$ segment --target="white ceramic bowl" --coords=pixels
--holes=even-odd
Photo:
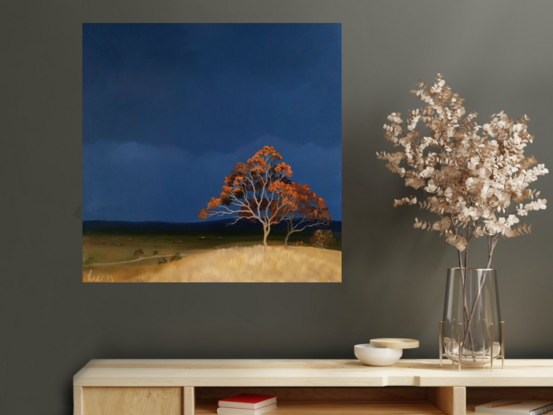
[[[353,346],[355,355],[363,364],[373,366],[390,366],[396,363],[402,355],[403,351],[402,349],[378,348],[368,344],[361,344]]]

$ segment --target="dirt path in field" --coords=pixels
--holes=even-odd
[[[103,266],[110,266],[137,262],[150,259],[159,258],[168,258],[174,256],[174,254],[170,254],[168,255],[158,255],[145,257],[141,257],[136,259],[123,261],[106,263],[97,263],[89,264],[85,265],[88,267]],[[181,257],[185,257],[189,255],[185,254],[181,254],[180,253]]]

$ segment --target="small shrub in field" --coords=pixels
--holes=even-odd
[[[87,257],[87,258],[83,260],[83,265],[89,265],[94,263],[95,261],[94,257]]]
[[[335,240],[333,234],[331,230],[316,230],[313,235],[310,241],[311,245],[315,247],[322,248],[327,248],[334,245],[336,241]]]
[[[171,257],[170,262],[178,261],[182,259],[182,256],[177,252],[176,254]]]

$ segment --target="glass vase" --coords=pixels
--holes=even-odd
[[[448,270],[443,319],[440,325],[440,357],[445,356],[460,365],[484,365],[490,363],[493,367],[493,358],[504,357],[503,332],[503,323],[501,319],[498,292],[497,277],[495,269],[464,268],[452,268]]]

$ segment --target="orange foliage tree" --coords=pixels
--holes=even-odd
[[[323,198],[319,197],[311,190],[307,184],[291,183],[282,185],[279,190],[283,192],[290,201],[288,205],[289,208],[286,214],[287,233],[285,239],[285,245],[288,245],[288,240],[291,234],[300,232],[310,227],[321,226],[328,226],[332,220],[327,207]]]
[[[245,163],[237,163],[229,175],[225,177],[220,196],[211,198],[206,208],[199,212],[199,219],[230,216],[234,217],[232,225],[243,219],[261,223],[264,231],[263,243],[267,247],[267,239],[271,230],[271,226],[277,224],[286,219],[290,212],[296,209],[294,200],[286,192],[282,192],[282,187],[290,183],[292,172],[291,167],[282,161],[282,157],[273,147],[265,146]]]

